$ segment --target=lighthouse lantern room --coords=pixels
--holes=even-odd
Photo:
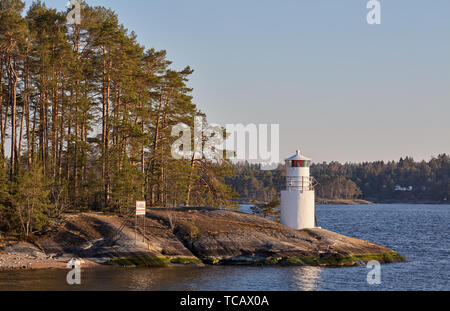
[[[281,223],[284,225],[294,229],[299,229],[314,228],[316,216],[315,213],[315,193],[314,189],[315,183],[314,178],[310,176],[310,165],[312,160],[302,155],[299,150],[295,155],[285,160],[286,162],[286,189],[281,192]]]

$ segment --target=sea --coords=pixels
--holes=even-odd
[[[350,206],[332,205],[317,205],[317,214],[320,227],[345,235],[381,244],[395,250],[407,258],[407,262],[382,265],[379,272],[379,282],[369,282],[373,267],[360,266],[340,268],[304,267],[259,267],[225,266],[148,268],[133,268],[105,267],[81,270],[81,285],[68,285],[66,279],[67,271],[55,270],[0,272],[0,291],[20,290],[33,291],[77,291],[81,290],[96,291],[122,290],[140,291],[300,291],[450,291],[450,225],[450,205],[398,204],[352,205]],[[251,212],[249,205],[242,205],[242,212]]]

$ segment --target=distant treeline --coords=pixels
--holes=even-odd
[[[314,164],[311,168],[311,174],[318,182],[316,189],[316,195],[321,198],[332,199],[351,199],[358,198],[376,202],[413,202],[446,203],[450,198],[450,156],[443,154],[428,161],[416,162],[410,157],[402,158],[398,161],[385,162],[381,161],[355,164],[351,163],[342,164],[337,162]],[[268,202],[279,196],[281,190],[285,185],[285,173],[284,166],[280,166],[276,171],[261,171],[258,165],[242,164],[234,164],[235,176],[227,178],[226,182],[236,190],[242,201],[251,201]]]

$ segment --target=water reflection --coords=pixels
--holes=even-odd
[[[319,287],[321,282],[321,278],[322,268],[316,267],[299,267],[291,269],[292,275],[292,280],[298,289],[302,291],[316,291]]]
[[[131,290],[186,290],[193,289],[192,286],[207,272],[204,270],[202,271],[196,267],[184,268],[186,267],[169,267],[167,268],[163,268],[135,269],[129,270],[121,276],[121,279],[126,278],[128,279],[129,286]]]

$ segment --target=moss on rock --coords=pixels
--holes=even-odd
[[[200,264],[204,263],[199,259],[195,257],[170,257],[169,261],[170,261],[171,264],[180,264],[185,265],[196,264]]]
[[[405,258],[399,254],[395,252],[387,252],[389,253],[373,254],[367,254],[353,255],[338,257],[340,256],[320,257],[322,258],[314,257],[294,257],[284,258],[278,262],[280,265],[291,266],[300,266],[304,265],[313,266],[328,266],[332,267],[345,266],[352,266],[357,265],[361,263],[366,263],[372,260],[378,261],[381,263],[385,263],[404,262]]]
[[[288,266],[326,266],[331,267],[352,266],[368,262],[375,259],[381,263],[388,263],[401,262],[405,261],[405,258],[396,252],[386,252],[388,253],[372,254],[364,254],[344,256],[314,257],[270,257],[266,258],[254,257],[225,258],[209,257],[204,259],[203,263],[210,265],[247,265]]]
[[[106,262],[111,265],[118,265],[124,267],[165,267],[171,264],[189,265],[192,264],[202,264],[202,261],[200,259],[193,257],[133,257],[122,257],[118,258],[114,258]]]
[[[208,257],[204,259],[203,258],[203,263],[209,265],[219,265],[221,263],[221,259],[220,258],[212,257]]]

